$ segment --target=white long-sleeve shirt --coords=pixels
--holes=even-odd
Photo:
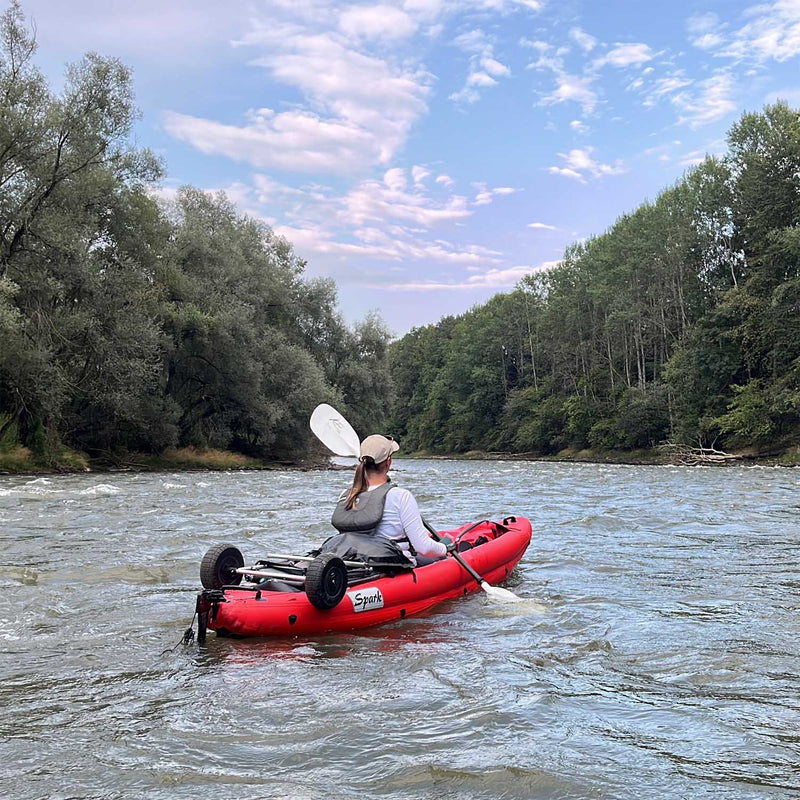
[[[409,490],[394,486],[387,494],[384,512],[375,534],[396,541],[412,562],[416,563],[408,548],[408,543],[403,540],[407,537],[417,554],[428,557],[444,557],[447,552],[445,545],[431,538],[423,525],[417,502]],[[379,487],[375,485],[369,487],[368,492]]]

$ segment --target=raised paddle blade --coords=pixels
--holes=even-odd
[[[320,404],[313,411],[310,420],[310,427],[315,436],[330,450],[336,455],[343,456],[359,457],[360,449],[360,439],[350,424],[338,411],[328,404]]]

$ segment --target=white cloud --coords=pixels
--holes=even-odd
[[[473,286],[486,286],[499,288],[504,287],[513,287],[525,276],[541,269],[541,266],[535,267],[527,266],[517,266],[505,269],[492,269],[481,275],[473,275],[468,279],[468,283]]]
[[[485,72],[481,71],[471,73],[468,77],[466,84],[471,87],[487,87],[496,85],[498,82]]]
[[[682,72],[656,80],[648,94],[645,105],[652,105],[657,99],[674,93],[692,84],[692,81],[685,77]]]
[[[579,120],[574,120],[570,122],[570,127],[576,132],[580,134],[585,134],[589,132],[589,128],[586,124]]]
[[[570,30],[570,36],[581,48],[585,52],[591,52],[598,43],[597,39],[579,28],[574,28]]]
[[[558,227],[540,222],[532,222],[534,223],[529,223],[526,227],[533,229],[544,230],[549,230],[553,231],[560,230]]]
[[[404,0],[403,4],[403,8],[410,13],[421,18],[429,20],[436,18],[442,10],[443,4],[442,0]]]
[[[725,39],[722,33],[727,26],[721,22],[717,14],[710,12],[691,16],[687,21],[687,29],[690,41],[696,48],[712,51],[717,49],[724,43]]]
[[[559,104],[565,102],[575,102],[580,104],[584,113],[591,114],[595,109],[598,99],[597,93],[593,88],[594,76],[577,76],[564,73],[556,75],[557,88],[552,92],[543,98],[542,103],[547,104]]]
[[[361,53],[351,48],[331,34],[311,35],[304,34],[281,39],[279,47],[253,62],[266,68],[274,79],[299,89],[330,113],[372,132],[381,142],[385,162],[404,141],[410,127],[427,108],[424,99],[428,95],[430,77],[426,73],[395,67],[385,60]]]
[[[424,183],[425,179],[431,175],[430,171],[423,167],[416,165],[412,167],[412,178],[416,187],[421,187]]]
[[[729,31],[727,25],[720,25],[715,14],[701,14],[690,17],[687,23],[690,39],[695,46],[711,51],[717,56],[728,57],[741,62],[755,61],[762,64],[771,60],[782,62],[795,58],[800,54],[800,2],[796,0],[778,0],[751,6],[743,14],[749,21],[737,30]]]
[[[436,177],[435,182],[442,185],[447,188],[453,187],[454,183],[451,177],[445,174],[441,174]]]
[[[519,189],[512,187],[505,187],[487,188],[486,184],[482,182],[475,182],[471,185],[478,190],[476,196],[473,201],[473,205],[479,206],[489,204],[493,202],[495,196],[507,196],[517,193]]]
[[[606,65],[617,67],[637,66],[653,59],[654,55],[651,49],[648,45],[641,43],[633,44],[618,44],[605,55],[599,58],[595,62],[595,67],[599,68]]]
[[[485,57],[481,59],[481,65],[486,72],[496,77],[507,77],[511,74],[509,67],[490,57]]]
[[[592,157],[593,147],[578,148],[558,154],[563,162],[563,166],[552,166],[548,168],[548,172],[577,180],[582,183],[586,183],[588,178],[598,178],[611,175],[620,174],[628,170],[619,159],[613,165],[598,162]]]
[[[252,113],[250,123],[241,127],[171,112],[164,114],[164,128],[173,137],[191,144],[203,153],[223,155],[237,161],[243,161],[261,168],[267,167],[302,172],[320,172],[344,174],[361,171],[373,163],[381,162],[385,157],[373,134],[353,124],[340,120],[323,119],[309,112],[293,111],[276,114],[267,108]]]
[[[465,266],[485,265],[498,262],[497,254],[478,248],[458,248],[445,241],[427,242],[410,239],[394,238],[385,231],[368,227],[356,231],[358,241],[343,241],[334,237],[330,231],[314,227],[275,226],[274,230],[276,234],[283,236],[292,243],[300,254],[320,254],[390,261],[409,261],[432,262]],[[382,284],[380,288],[393,288]]]
[[[470,71],[461,90],[451,94],[449,98],[455,102],[471,104],[477,102],[480,98],[480,89],[496,86],[498,79],[508,77],[511,73],[509,68],[494,57],[493,45],[483,31],[478,28],[458,35],[453,41],[454,45],[465,52],[470,54]]]
[[[679,92],[670,99],[679,111],[679,123],[688,125],[693,129],[715,121],[736,110],[738,106],[733,97],[736,88],[732,76],[726,72],[719,72],[710,78],[698,84],[698,91],[693,92]]]
[[[485,184],[473,184],[478,190],[478,191],[473,201],[473,205],[477,206],[491,204],[493,201],[493,193],[487,188]]]
[[[369,222],[384,222],[388,220],[397,220],[413,223],[427,228],[442,223],[463,219],[471,215],[466,198],[458,195],[452,195],[442,202],[433,199],[417,186],[411,191],[407,190],[407,181],[404,169],[388,170],[383,181],[371,180],[362,181],[340,200],[341,209],[337,215],[340,222],[350,226],[361,226]]]
[[[339,29],[348,36],[359,37],[367,39],[402,39],[411,36],[416,30],[417,26],[413,19],[405,12],[393,6],[381,4],[370,6],[350,6],[343,11],[339,20]]]
[[[506,289],[515,287],[525,276],[557,266],[560,261],[547,261],[535,266],[528,265],[511,267],[503,269],[493,268],[481,273],[472,275],[464,280],[457,282],[427,281],[410,281],[402,283],[393,283],[381,287],[396,291],[451,291],[485,289]]]
[[[710,142],[706,145],[705,149],[688,152],[679,157],[677,163],[682,167],[693,166],[704,161],[707,155],[719,155],[725,152],[726,148],[726,142],[720,138]]]
[[[405,170],[401,168],[393,168],[384,173],[384,183],[389,190],[395,192],[400,192],[406,189],[408,184]]]
[[[736,33],[730,48],[730,54],[744,57],[751,55],[760,60],[773,59],[780,62],[796,57],[800,52],[800,4],[795,0],[779,0],[771,5],[757,6],[751,10],[755,18]]]
[[[296,88],[306,96],[308,107],[277,113],[268,109],[252,111],[248,124],[236,125],[169,112],[165,116],[165,128],[169,133],[207,153],[221,154],[260,168],[269,167],[298,171],[349,174],[363,172],[373,165],[387,165],[405,142],[410,128],[427,109],[426,102],[431,76],[358,51],[339,35],[331,32],[315,35],[301,25],[255,24],[246,38],[240,43],[264,48],[268,51],[251,63],[265,68],[274,80]]]

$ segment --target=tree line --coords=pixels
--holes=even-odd
[[[129,70],[119,61],[90,54],[67,69],[63,90],[55,94],[34,62],[36,45],[17,2],[11,4],[0,23],[0,446],[23,444],[43,463],[56,461],[64,445],[95,455],[137,450],[157,453],[173,445],[215,446],[266,458],[298,460],[309,445],[308,417],[315,404],[326,400],[340,406],[361,430],[381,428],[390,392],[387,328],[375,314],[353,327],[345,324],[338,310],[335,284],[329,280],[303,278],[305,263],[267,225],[239,214],[225,197],[183,187],[169,204],[155,200],[152,189],[163,175],[163,166],[153,154],[131,144],[131,129],[137,117]]]
[[[800,443],[800,113],[780,102],[757,113],[746,113],[729,131],[726,155],[707,158],[655,199],[624,215],[606,233],[569,247],[558,267],[526,276],[515,289],[461,315],[413,330],[391,346],[396,428],[408,449],[436,452],[490,451],[553,454],[566,449],[625,450],[652,447],[667,442],[697,447],[780,450]]]

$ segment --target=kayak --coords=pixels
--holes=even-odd
[[[453,554],[427,565],[406,569],[385,569],[358,561],[344,561],[329,553],[306,557],[274,555],[245,568],[239,549],[221,544],[208,551],[201,567],[201,579],[205,589],[198,595],[196,608],[199,622],[198,640],[203,642],[208,628],[220,636],[290,636],[348,631],[403,619],[420,613],[446,600],[480,590],[481,586],[472,573],[476,573],[489,584],[502,582],[521,559],[531,540],[531,524],[526,518],[510,516],[501,521],[486,520],[441,533],[455,541],[458,555],[471,569],[466,569]]]

